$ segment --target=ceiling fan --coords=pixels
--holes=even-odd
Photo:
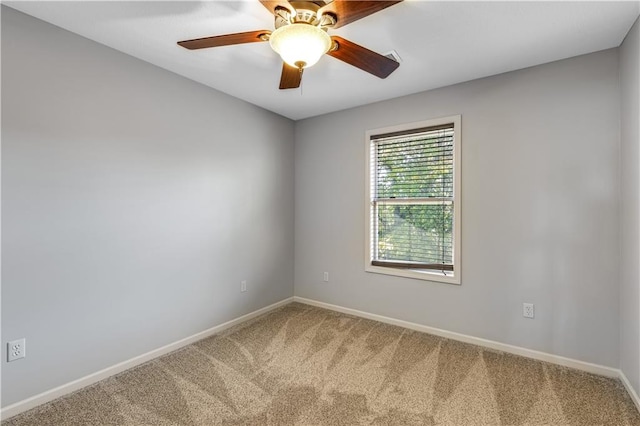
[[[269,41],[271,47],[284,59],[279,89],[299,88],[304,69],[314,65],[325,53],[380,78],[385,78],[400,66],[398,62],[338,36],[329,36],[327,29],[336,29],[377,12],[402,1],[403,0],[377,0],[371,1],[349,0],[309,0],[305,1],[291,0],[259,0],[263,6],[273,13],[275,20],[275,31],[261,30],[207,37],[177,42],[179,45],[190,50],[230,45]]]

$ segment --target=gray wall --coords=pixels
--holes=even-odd
[[[7,405],[175,341],[293,295],[293,123],[281,117],[2,6],[2,342],[26,336],[28,358],[2,365],[2,406]],[[248,280],[249,292],[240,293],[240,280]]]
[[[621,125],[621,266],[620,299],[620,367],[638,394],[640,394],[640,232],[639,225],[640,211],[639,207],[640,189],[640,124],[639,120],[640,110],[639,106],[640,88],[639,80],[640,68],[640,24],[637,20],[620,48]]]
[[[618,50],[614,49],[296,122],[295,175],[295,295],[342,306],[613,367],[619,364],[619,228],[619,123]],[[364,176],[365,130],[461,113],[462,119],[462,282],[460,286],[388,276],[364,272]],[[536,303],[536,319],[522,318],[522,302]],[[330,272],[330,282],[322,283],[322,271]]]

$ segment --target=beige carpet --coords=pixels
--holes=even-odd
[[[372,321],[294,303],[217,335],[8,420],[2,426],[35,425],[438,425],[640,425],[640,416],[620,382],[613,380]]]

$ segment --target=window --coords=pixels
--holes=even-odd
[[[456,284],[460,284],[460,115],[440,119],[368,131],[366,139],[367,149],[366,227],[367,245],[365,264],[366,271]]]

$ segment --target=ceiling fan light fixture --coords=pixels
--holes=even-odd
[[[274,51],[280,55],[284,62],[291,66],[302,69],[314,65],[328,51],[332,44],[331,38],[326,31],[316,26],[305,23],[294,23],[277,28],[271,34],[269,40],[271,46]]]

